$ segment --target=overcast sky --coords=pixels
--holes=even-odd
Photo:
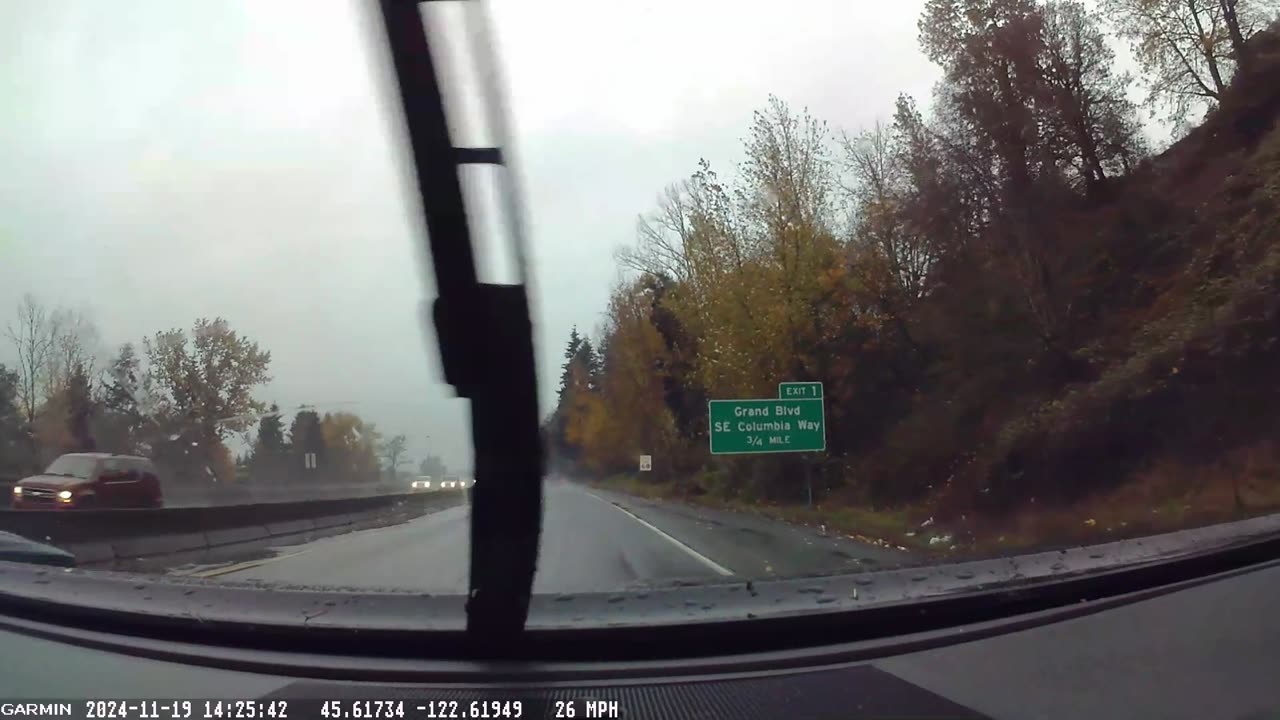
[[[6,323],[23,292],[90,311],[108,347],[218,314],[271,352],[273,381],[258,397],[283,405],[346,403],[386,433],[406,433],[416,461],[428,450],[442,453],[451,467],[469,468],[472,452],[464,405],[442,381],[432,331],[419,323],[418,304],[433,294],[401,153],[399,119],[377,81],[381,50],[371,47],[367,6],[352,0],[127,0],[123,2],[3,0],[0,10],[0,316]],[[508,87],[529,225],[542,398],[549,408],[569,327],[595,328],[617,273],[612,251],[633,238],[636,215],[649,210],[663,187],[688,175],[702,156],[726,174],[732,172],[753,111],[772,93],[850,132],[887,117],[898,91],[925,97],[939,73],[916,50],[918,0],[889,3],[808,0],[784,5],[714,1],[604,3],[588,1],[500,0],[490,6]]]

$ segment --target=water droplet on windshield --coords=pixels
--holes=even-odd
[[[875,580],[872,577],[861,576],[855,577],[854,582],[859,585],[866,586],[873,584]]]
[[[828,604],[834,602],[836,598],[828,596],[826,597],[821,597],[816,599],[817,604]]]
[[[970,579],[974,577],[973,572],[966,570],[962,570],[955,573],[955,577],[959,579]]]
[[[556,602],[567,602],[572,600],[574,596],[568,595],[558,595],[555,599]]]
[[[615,595],[608,598],[608,603],[617,603],[622,602],[625,598],[619,595]]]
[[[822,586],[806,586],[798,589],[798,592],[802,593],[813,594],[819,594],[825,591]]]

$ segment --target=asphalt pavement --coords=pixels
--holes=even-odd
[[[612,591],[679,584],[853,572],[910,564],[910,554],[823,533],[750,514],[707,510],[675,503],[647,501],[552,479],[546,484],[543,528],[535,592],[551,594]],[[411,591],[438,594],[466,593],[469,558],[469,507],[459,505],[399,525],[361,531],[271,550],[268,556],[215,565],[174,570],[180,574],[240,581],[350,589]]]

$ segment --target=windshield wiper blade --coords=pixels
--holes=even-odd
[[[430,312],[436,328],[445,379],[471,402],[476,481],[471,504],[471,566],[466,632],[492,654],[501,654],[524,628],[530,601],[541,527],[543,462],[537,403],[536,376],[529,305],[524,285],[479,284],[458,170],[459,164],[503,164],[505,159],[498,148],[456,148],[451,143],[440,85],[417,1],[411,0],[381,0],[380,8],[412,150],[438,293]]]

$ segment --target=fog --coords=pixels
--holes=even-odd
[[[121,343],[218,315],[272,353],[272,382],[256,393],[264,402],[355,410],[386,434],[405,433],[414,462],[430,451],[460,470],[472,460],[466,406],[442,381],[433,331],[420,323],[419,304],[434,295],[412,185],[407,180],[397,108],[385,94],[372,4],[342,0],[62,2],[8,0],[0,5],[0,98],[0,320],[30,291],[46,303],[85,308],[99,328],[105,356]],[[771,92],[850,132],[887,117],[899,91],[925,97],[938,74],[917,51],[915,25],[921,3],[799,2],[787,6],[686,2],[612,4],[504,1],[491,3],[499,54],[505,71],[528,228],[543,410],[554,402],[563,345],[572,325],[591,332],[618,276],[613,250],[632,239],[637,215],[650,209],[662,187],[689,175],[700,157],[731,173],[750,118]],[[0,362],[11,364],[12,347],[0,342]],[[501,228],[485,218],[479,225],[489,235]]]

